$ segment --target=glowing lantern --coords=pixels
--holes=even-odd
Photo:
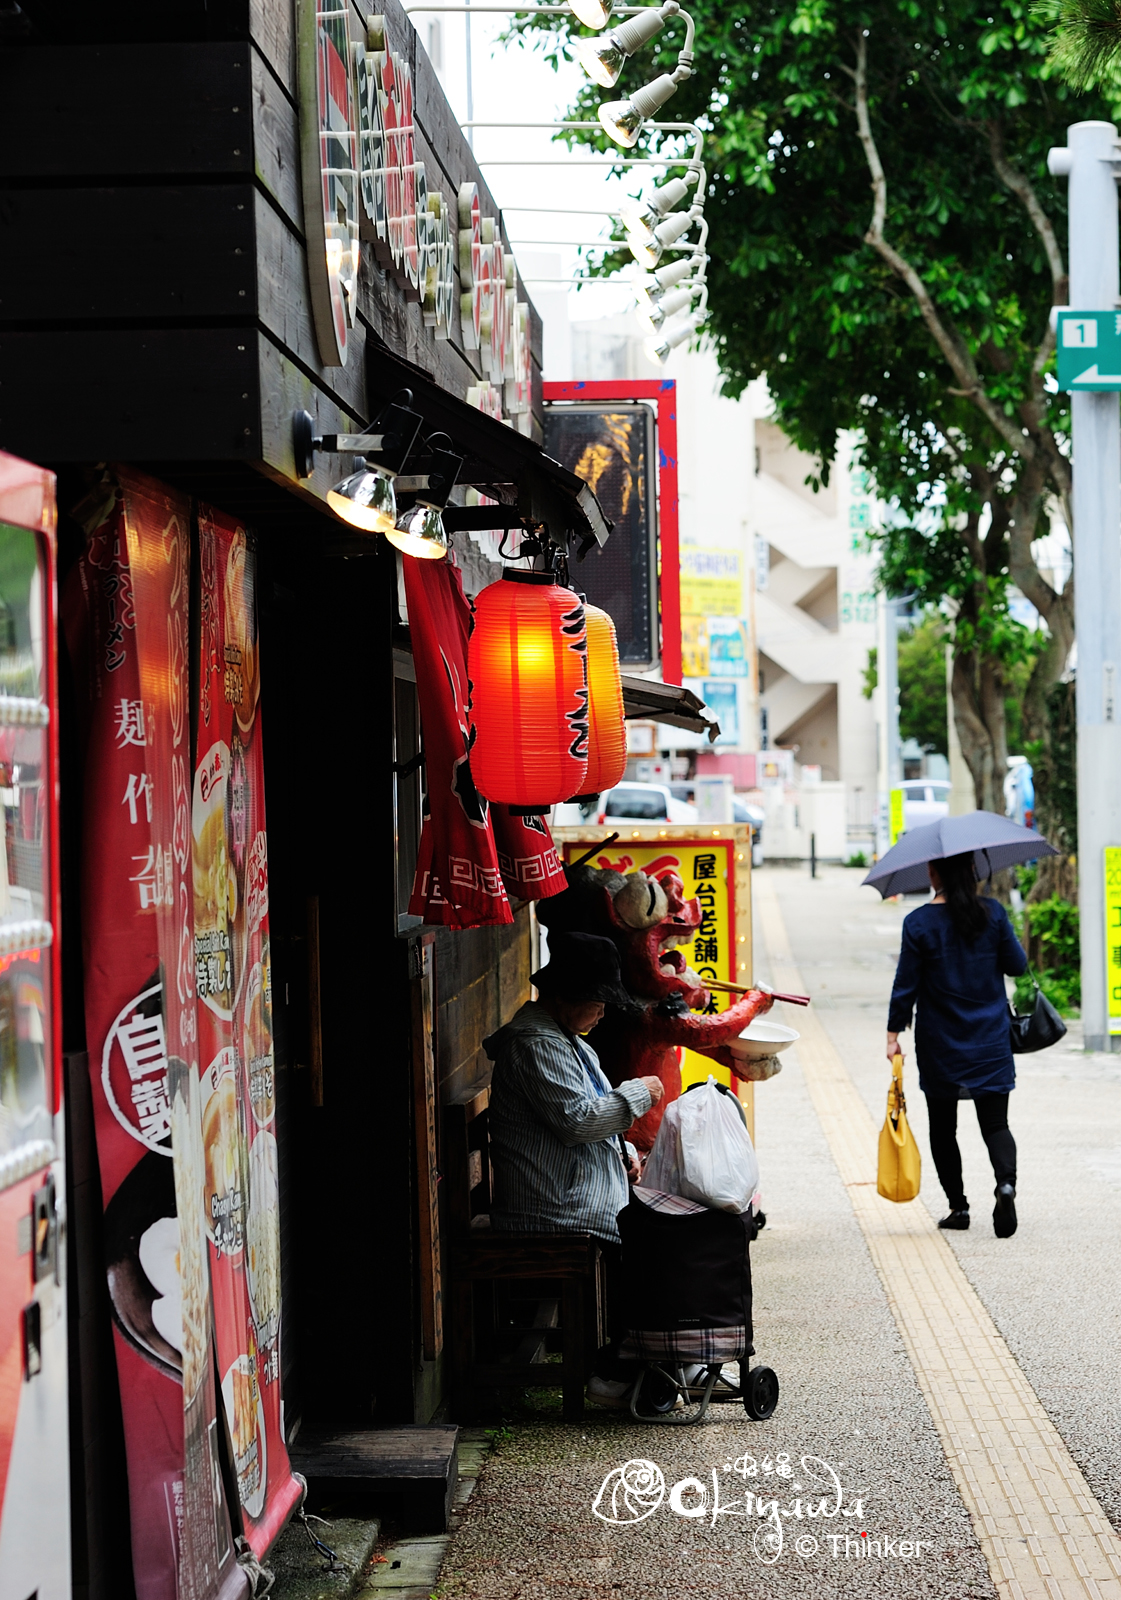
[[[623,778],[627,757],[627,743],[616,631],[611,616],[597,607],[585,604],[587,655],[589,734],[588,770],[583,792],[588,795],[598,794],[614,787]]]
[[[588,700],[584,609],[578,596],[545,573],[511,570],[476,596],[474,623],[469,645],[468,671],[471,682],[473,739],[471,774],[479,792],[488,799],[527,812],[542,812],[584,790],[588,767]]]

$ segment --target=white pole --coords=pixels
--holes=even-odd
[[[1121,398],[1117,392],[1074,392],[1072,398],[1075,617],[1077,648],[1077,754],[1082,1010],[1085,1048],[1095,1050],[1121,1049],[1121,1037],[1110,1037],[1104,917],[1104,847],[1121,844],[1121,731],[1116,702],[1116,665],[1121,659]],[[1112,310],[1120,307],[1118,203],[1114,165],[1119,155],[1116,126],[1107,122],[1089,121],[1068,126],[1068,145],[1051,151],[1048,165],[1053,175],[1069,177],[1069,254],[1071,310]]]

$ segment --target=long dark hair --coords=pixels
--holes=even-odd
[[[939,860],[933,864],[942,884],[942,891],[956,934],[966,942],[974,942],[987,925],[988,915],[985,901],[979,898],[973,851]]]

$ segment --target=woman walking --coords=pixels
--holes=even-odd
[[[916,1005],[915,1045],[920,1085],[927,1099],[932,1157],[951,1210],[938,1226],[962,1231],[970,1226],[969,1204],[963,1189],[962,1164],[956,1136],[958,1100],[972,1098],[997,1181],[993,1223],[997,1237],[1007,1238],[1016,1232],[1016,1144],[1007,1123],[1008,1096],[1016,1083],[1004,975],[1019,976],[1028,963],[1001,903],[979,895],[972,852],[928,863],[934,899],[913,911],[904,919],[901,950],[890,1003],[886,1051],[889,1061],[899,1054],[898,1035],[909,1027]]]

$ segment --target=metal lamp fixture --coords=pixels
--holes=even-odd
[[[664,219],[655,227],[651,236],[646,241],[633,234],[628,236],[627,243],[633,257],[640,265],[651,269],[656,267],[666,247],[674,243],[685,234],[702,213],[701,206],[695,205],[689,211],[673,213]]]
[[[636,303],[640,313],[652,312],[670,290],[687,278],[697,267],[697,256],[686,255],[657,269],[650,278],[636,288]]]
[[[579,21],[589,28],[597,31],[605,27],[614,9],[614,0],[568,0],[569,8]]]
[[[629,235],[641,240],[651,239],[660,223],[688,196],[689,188],[698,184],[701,174],[699,166],[690,168],[683,177],[673,179],[656,189],[649,196],[626,199],[619,207],[618,214]]]
[[[449,542],[442,516],[464,460],[447,448],[433,448],[437,439],[452,443],[448,435],[439,433],[427,440],[428,458],[422,464],[427,470],[411,478],[398,477],[397,485],[403,493],[414,489],[417,494],[416,506],[398,515],[392,530],[386,530],[388,541],[404,553],[419,559],[443,559],[447,554]]]
[[[662,5],[648,8],[596,39],[578,39],[573,41],[573,53],[590,78],[602,87],[614,87],[628,58],[657,35],[680,10],[678,0],[665,0]]]
[[[657,334],[667,320],[678,312],[690,308],[693,297],[702,288],[702,280],[696,280],[682,288],[665,295],[649,308],[638,308],[638,321],[650,333]]]
[[[692,336],[701,325],[704,320],[706,313],[703,307],[653,334],[646,340],[644,348],[648,359],[657,364],[664,364],[672,350],[676,348]]]
[[[296,476],[301,479],[311,476],[316,453],[358,453],[354,471],[329,490],[326,502],[341,519],[365,532],[391,532],[396,528],[397,513],[394,481],[410,454],[424,419],[411,409],[412,391],[402,388],[379,415],[370,433],[315,435],[315,420],[307,411],[298,411],[293,418],[293,440]],[[379,458],[372,462],[362,458],[369,453]]]
[[[604,130],[613,141],[624,148],[633,148],[644,125],[675,93],[679,85],[692,75],[695,24],[688,13],[680,12],[686,23],[686,35],[683,47],[679,53],[677,66],[672,74],[664,74],[633,92],[628,99],[605,103],[598,108],[598,119]]]

